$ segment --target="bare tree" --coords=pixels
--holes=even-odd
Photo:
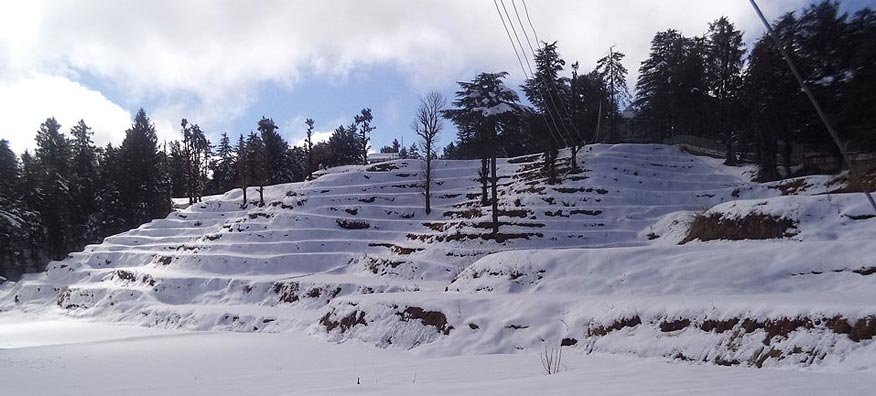
[[[425,170],[423,184],[425,199],[425,210],[427,215],[431,213],[431,209],[432,159],[436,156],[434,148],[438,135],[443,128],[443,120],[442,111],[445,109],[447,102],[441,93],[432,90],[422,97],[411,126],[421,140],[421,144],[424,150],[423,155],[425,159]]]

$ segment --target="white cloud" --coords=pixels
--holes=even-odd
[[[124,106],[149,100],[163,104],[154,110],[156,122],[166,136],[175,132],[181,113],[215,131],[245,113],[254,102],[258,85],[268,83],[293,88],[298,80],[313,75],[330,76],[342,80],[353,70],[377,64],[390,64],[402,72],[415,90],[452,88],[455,80],[468,78],[478,71],[507,70],[515,83],[523,79],[492,0],[360,1],[356,0],[316,1],[155,0],[146,2],[137,0],[22,0],[0,2],[0,72],[6,80],[27,78],[33,72],[59,76],[75,81],[82,72],[126,94]],[[763,30],[746,0],[617,0],[610,2],[542,0],[528,0],[527,5],[541,40],[558,40],[561,53],[569,62],[578,60],[587,71],[612,43],[628,55],[626,63],[634,83],[640,62],[646,57],[652,35],[658,31],[674,27],[689,35],[704,33],[708,22],[724,14],[749,34],[748,41]],[[775,0],[761,4],[770,18],[799,7],[807,0]],[[522,7],[520,0],[503,0],[516,22],[512,4]]]
[[[84,119],[94,132],[94,141],[101,146],[109,142],[120,143],[124,136],[124,131],[131,126],[131,115],[125,110],[105,97],[101,93],[87,88],[78,83],[65,78],[34,73],[28,77],[12,81],[0,81],[0,107],[4,114],[0,119],[0,138],[9,140],[13,150],[20,153],[27,149],[33,149],[35,136],[40,124],[49,117],[54,117],[61,123],[64,133],[79,120]]]
[[[320,142],[327,142],[334,131],[328,130],[330,131],[314,131],[312,137],[312,144],[316,144]],[[303,147],[306,141],[306,137],[302,138],[296,140],[291,143],[292,146],[296,146]]]

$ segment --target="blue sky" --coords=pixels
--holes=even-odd
[[[377,129],[371,143],[376,149],[397,137],[409,145],[415,137],[408,127],[419,95],[435,89],[451,99],[458,80],[470,79],[479,71],[509,71],[509,83],[515,87],[524,79],[491,0],[352,1],[275,1],[247,2],[192,0],[121,1],[74,0],[3,2],[0,8],[0,134],[19,152],[30,147],[39,122],[52,115],[68,127],[81,117],[94,127],[98,144],[119,143],[134,111],[143,106],[155,122],[162,140],[177,138],[180,117],[200,124],[214,140],[223,131],[236,135],[253,129],[261,116],[272,117],[292,144],[303,136],[305,118],[315,118],[318,131],[326,132],[350,120],[363,106],[372,108]],[[583,70],[590,70],[611,44],[626,54],[631,89],[654,32],[675,27],[687,35],[702,34],[711,20],[726,14],[752,40],[763,32],[747,0],[667,0],[663,1],[627,0],[600,2],[530,0],[526,2],[541,39],[559,41],[560,52],[569,61],[580,60]],[[807,0],[761,0],[765,13],[773,18],[807,4]],[[841,2],[844,9],[855,10],[876,1],[850,0]],[[502,0],[512,14],[515,4],[523,13],[523,0]],[[449,127],[440,140],[442,145],[453,140],[454,131]]]

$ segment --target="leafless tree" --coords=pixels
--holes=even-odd
[[[560,369],[562,357],[562,346],[555,348],[549,348],[546,344],[544,350],[540,355],[543,368],[546,375],[550,375],[558,373]]]
[[[419,137],[424,151],[423,155],[425,159],[425,170],[423,178],[423,186],[425,198],[425,210],[427,215],[431,213],[431,208],[432,160],[435,156],[435,145],[437,137],[443,128],[443,122],[442,111],[446,106],[447,102],[443,95],[435,91],[431,91],[422,97],[411,126]]]

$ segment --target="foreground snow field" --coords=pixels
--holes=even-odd
[[[39,384],[49,394],[167,393],[172,394],[341,394],[345,393],[402,394],[531,394],[548,391],[559,394],[870,394],[876,363],[876,266],[873,258],[876,218],[861,195],[837,193],[845,187],[840,177],[814,176],[764,184],[748,181],[751,168],[733,168],[662,145],[592,145],[579,152],[580,173],[568,173],[569,151],[560,152],[561,182],[548,185],[537,155],[499,160],[499,235],[491,235],[491,208],[480,206],[479,161],[436,161],[433,213],[424,214],[419,187],[423,163],[410,160],[328,169],[309,182],[265,187],[265,206],[241,205],[241,190],[233,190],[106,240],[48,266],[47,272],[0,285],[0,347],[23,347],[0,351],[0,381],[21,392]],[[538,354],[546,348],[563,348],[565,366],[559,375],[543,376]],[[44,370],[59,380],[35,384],[33,376]],[[87,356],[94,364],[78,365]]]
[[[560,374],[548,376],[543,373],[537,353],[466,355],[451,357],[430,357],[396,349],[378,349],[358,343],[330,344],[295,331],[282,333],[179,332],[118,338],[138,334],[127,327],[68,320],[49,324],[32,320],[22,323],[7,319],[0,323],[0,337],[9,345],[22,346],[14,349],[0,349],[0,393],[5,396],[32,395],[87,395],[91,396],[142,395],[396,395],[672,395],[867,395],[876,387],[876,377],[869,373],[845,372],[820,372],[693,365],[599,354],[588,355],[575,351],[566,352]],[[67,339],[64,345],[36,346],[38,340],[17,330],[8,330],[22,326],[40,328],[43,342],[56,343],[60,336]],[[80,340],[69,337],[71,331],[80,334],[104,334],[109,340],[101,341],[89,336]]]

